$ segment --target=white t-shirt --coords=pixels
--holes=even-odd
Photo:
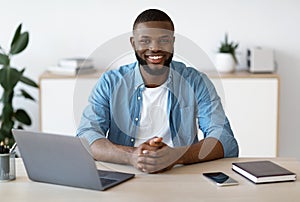
[[[143,92],[142,91],[143,100],[140,119],[140,125],[138,129],[138,132],[136,137],[135,146],[138,146],[154,136],[161,137],[163,138],[163,142],[167,144],[168,146],[173,147],[173,143],[172,141],[169,123],[169,118],[167,112],[168,94],[168,90],[165,84],[155,88],[145,88]]]

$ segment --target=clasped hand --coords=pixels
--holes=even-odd
[[[135,149],[133,156],[133,163],[132,161],[133,166],[142,171],[148,173],[156,173],[165,171],[171,169],[177,162],[180,157],[181,156],[177,154],[176,149],[170,147],[166,144],[162,142],[162,138],[160,137],[154,137],[156,138],[152,138]]]

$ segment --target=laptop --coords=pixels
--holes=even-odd
[[[134,174],[111,171],[97,170],[95,162],[89,151],[89,146],[86,140],[78,137],[36,132],[13,129],[12,132],[18,146],[28,176],[32,181],[55,184],[103,191],[128,180],[134,177]]]

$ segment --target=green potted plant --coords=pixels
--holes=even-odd
[[[39,88],[38,87],[37,83],[32,80],[24,75],[25,68],[20,70],[12,66],[11,59],[16,55],[20,53],[27,47],[29,40],[29,32],[22,32],[22,24],[20,24],[16,30],[14,36],[10,45],[10,49],[7,53],[0,45],[0,83],[2,90],[0,88],[1,96],[1,103],[2,111],[0,114],[0,142],[3,142],[7,145],[11,146],[15,141],[12,135],[11,129],[16,128],[23,129],[24,125],[30,126],[32,122],[30,117],[24,109],[13,106],[13,99],[20,96],[30,100],[35,101],[35,99],[24,89],[15,89],[16,85],[20,82],[35,88]]]
[[[228,39],[228,35],[229,34],[225,33],[225,37],[224,41],[221,42],[221,46],[219,47],[217,56],[216,61],[216,67],[218,71],[223,72],[231,72],[235,70],[236,65],[238,62],[236,56],[236,49],[237,49],[239,44],[234,42],[233,41],[229,43]]]

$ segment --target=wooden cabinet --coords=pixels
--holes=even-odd
[[[277,156],[278,150],[278,140],[279,98],[279,77],[274,74],[252,74],[245,72],[239,72],[231,74],[225,74],[218,76],[208,73],[216,88],[222,100],[222,103],[240,147],[240,156],[245,157],[273,157]],[[88,104],[88,97],[102,72],[98,72],[90,75],[84,75],[76,77],[57,75],[46,73],[40,76],[40,123],[41,131],[46,132],[71,135],[75,135],[83,109]]]

